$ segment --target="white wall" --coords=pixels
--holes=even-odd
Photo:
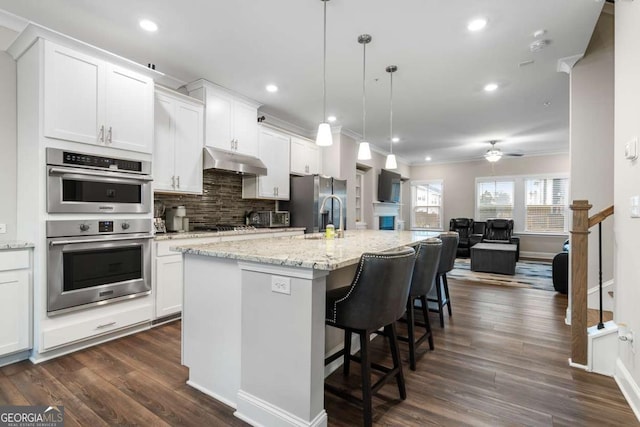
[[[0,234],[0,240],[12,240],[16,238],[16,217],[17,213],[16,204],[17,199],[16,188],[16,87],[16,64],[12,57],[4,51],[0,51],[0,202],[0,223],[7,224],[7,234]]]
[[[614,204],[615,208],[614,235],[615,256],[614,273],[616,284],[616,299],[615,318],[617,322],[625,322],[634,333],[638,342],[640,336],[640,312],[638,306],[640,296],[640,218],[630,218],[630,197],[640,195],[640,161],[629,161],[624,158],[624,146],[631,138],[640,137],[640,105],[638,98],[640,90],[640,7],[640,2],[615,2],[615,121],[614,170]],[[630,374],[634,384],[640,384],[640,352],[633,354],[630,344],[621,342],[619,356],[621,364]],[[632,392],[631,400],[638,404],[640,396]],[[620,375],[620,369],[616,369],[616,375]]]
[[[614,16],[603,12],[596,26],[584,58],[573,67],[570,80],[571,100],[570,104],[571,164],[571,179],[570,200],[588,200],[592,205],[590,216],[614,204],[613,194],[614,184],[614,159],[613,155],[614,119]],[[613,276],[613,228],[614,218],[612,217],[603,222],[603,251],[603,282],[609,281]],[[598,286],[598,230],[595,226],[589,236],[588,288]]]
[[[444,228],[448,230],[448,222],[450,218],[459,217],[473,218],[475,213],[475,177],[522,175],[531,174],[562,173],[569,172],[569,154],[560,154],[544,156],[504,157],[496,163],[492,164],[484,160],[454,163],[412,166],[410,174],[412,180],[442,180],[444,197],[443,212]],[[566,236],[557,236],[521,235],[521,251],[549,254],[554,254],[560,251]]]

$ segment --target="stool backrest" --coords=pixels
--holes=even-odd
[[[459,238],[458,233],[454,232],[446,232],[441,234],[440,234],[439,238],[442,242],[442,247],[439,266],[438,269],[438,274],[447,273],[453,269],[456,257],[458,242]]]
[[[443,244],[441,240],[437,238],[430,238],[419,243],[416,247],[416,259],[412,279],[410,291],[410,296],[416,296],[427,295],[433,286],[440,262],[441,252]]]
[[[362,254],[354,279],[346,296],[335,302],[339,309],[341,319],[339,323],[348,324],[352,329],[375,330],[392,323],[401,318],[406,308],[415,260],[415,251],[411,248],[405,247],[395,251]]]

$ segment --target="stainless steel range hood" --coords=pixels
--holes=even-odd
[[[267,169],[265,165],[260,159],[245,155],[234,153],[230,153],[210,147],[204,147],[204,169],[217,169],[231,171],[239,173],[255,175],[267,175]]]

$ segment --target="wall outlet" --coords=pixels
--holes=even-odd
[[[640,196],[634,196],[630,198],[630,217],[633,218],[640,218]]]
[[[291,293],[291,278],[284,277],[278,276],[272,276],[271,281],[271,286],[272,292],[280,293],[290,295]]]
[[[7,231],[6,224],[0,224],[0,234],[5,234]]]
[[[625,144],[625,158],[629,160],[636,160],[638,157],[638,139],[637,137],[630,140],[630,141]]]

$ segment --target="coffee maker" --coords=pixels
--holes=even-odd
[[[181,232],[188,231],[188,219],[186,216],[186,206],[176,206],[170,208],[166,210],[166,223],[167,231]]]
[[[155,201],[154,204],[154,221],[153,221],[155,233],[166,233],[166,225],[165,221],[163,217],[165,213],[165,207],[163,203]]]

